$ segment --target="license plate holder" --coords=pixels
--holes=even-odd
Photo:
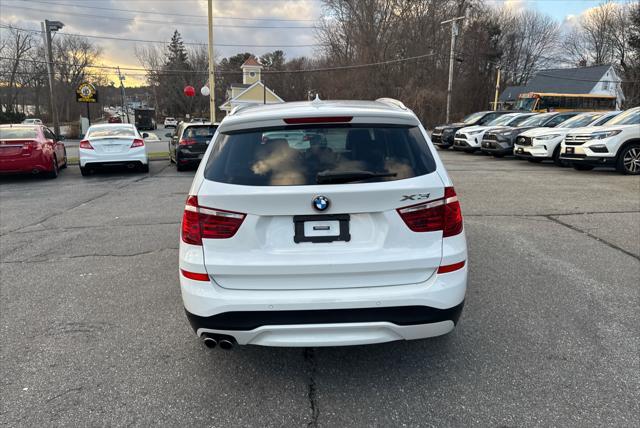
[[[575,152],[575,148],[573,147],[566,147],[566,153],[569,154],[574,154]]]
[[[351,238],[349,229],[350,221],[350,214],[336,214],[334,215],[302,215],[293,217],[294,225],[294,243],[308,242],[315,243],[327,243],[337,241],[343,241],[348,242]],[[333,233],[332,229],[334,229],[337,222],[338,230]]]

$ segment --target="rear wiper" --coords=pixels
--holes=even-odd
[[[397,176],[397,173],[376,173],[369,171],[362,171],[324,171],[317,174],[316,179],[317,184],[326,184],[335,183],[333,184],[346,183],[360,181],[372,178],[385,177],[393,177]]]

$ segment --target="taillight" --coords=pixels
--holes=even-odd
[[[84,149],[88,149],[92,150],[94,149],[88,140],[82,140],[79,145],[79,148]]]
[[[242,223],[246,215],[244,214],[199,206],[197,196],[189,196],[186,202],[182,223],[182,240],[186,243],[194,245],[202,245],[202,239],[225,239],[233,237]]]
[[[193,145],[197,143],[195,139],[181,139],[178,144],[181,146],[184,146]]]
[[[140,147],[143,147],[144,145],[144,140],[140,139],[134,139],[132,145],[131,144],[130,148]]]
[[[396,210],[410,229],[415,232],[430,232],[443,230],[443,237],[448,237],[456,235],[462,232],[463,228],[463,220],[459,202],[457,196],[453,187],[446,187],[443,198],[436,200],[402,208]]]

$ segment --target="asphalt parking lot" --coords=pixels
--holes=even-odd
[[[577,172],[572,169],[460,153],[440,152],[461,198],[470,252],[469,290],[460,324],[451,335],[429,340],[357,347],[311,349],[243,347],[228,351],[206,349],[190,330],[182,309],[177,274],[179,222],[193,172],[178,173],[167,161],[152,162],[150,174],[111,173],[82,178],[77,167],[71,165],[56,181],[25,177],[0,180],[1,287],[0,306],[1,342],[1,399],[0,424],[10,426],[350,426],[635,426],[640,415],[639,308],[640,249],[640,177],[621,176],[612,171]]]

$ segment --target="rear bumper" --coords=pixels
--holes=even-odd
[[[189,321],[198,335],[208,333],[232,336],[240,345],[249,344],[271,346],[332,346],[355,345],[424,338],[445,334],[453,329],[460,315],[466,291],[468,268],[466,264],[463,268],[446,274],[435,274],[424,283],[395,286],[322,290],[230,290],[219,287],[213,282],[191,280],[180,275],[182,297]]]
[[[52,170],[52,162],[50,158],[41,153],[36,155],[11,158],[0,158],[0,174],[23,173],[28,172],[32,172],[35,170],[43,172]]]
[[[184,148],[178,147],[176,151],[176,158],[179,163],[199,163],[202,159],[206,150],[206,145],[201,151],[196,148]]]
[[[303,311],[239,312],[225,313],[210,317],[200,317],[186,311],[187,317],[193,329],[199,336],[206,333],[231,336],[241,345],[249,344],[267,346],[344,346],[380,343],[398,340],[412,340],[442,335],[452,331],[461,314],[464,302],[451,308],[443,309],[415,306],[380,308]]]
[[[79,162],[81,167],[107,165],[125,165],[131,163],[139,163],[143,165],[148,165],[148,157],[145,149],[143,147],[137,150],[131,150],[127,153],[99,154],[93,153],[93,150],[79,149]]]

